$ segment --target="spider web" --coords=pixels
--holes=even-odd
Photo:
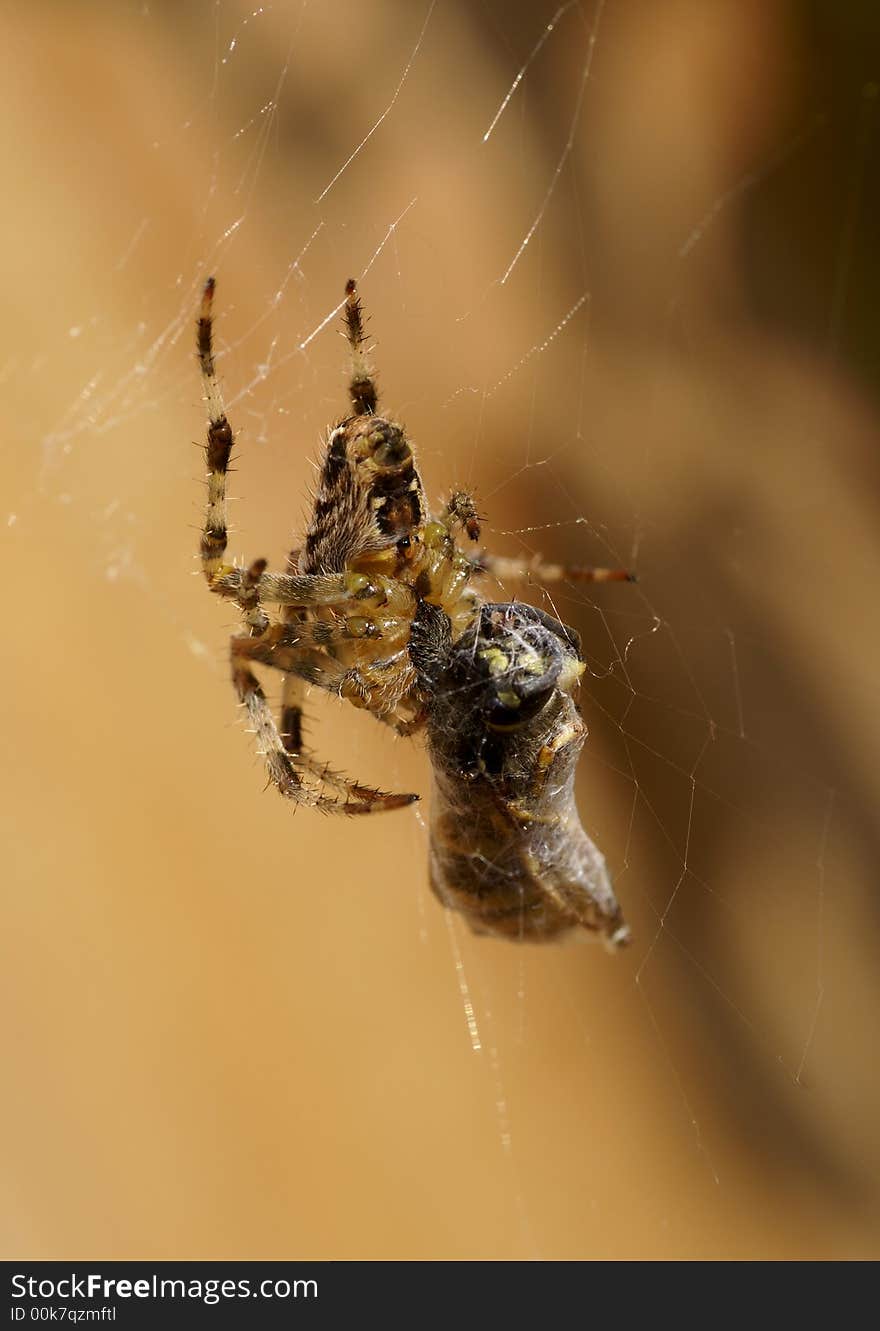
[[[876,630],[852,574],[877,560],[867,492],[877,364],[866,332],[877,92],[864,33],[817,13],[682,3],[660,16],[619,0],[541,5],[218,3],[87,10],[77,74],[47,13],[21,22],[23,98],[46,61],[73,105],[89,72],[95,84],[68,133],[94,147],[86,165],[61,161],[34,214],[52,217],[73,194],[84,216],[71,221],[82,273],[50,288],[28,256],[22,272],[51,314],[6,353],[2,381],[20,397],[25,460],[16,459],[6,521],[11,561],[51,586],[44,548],[70,566],[77,614],[52,597],[85,690],[101,657],[101,711],[72,816],[71,882],[138,975],[139,954],[127,931],[145,927],[175,994],[193,967],[232,1022],[236,1056],[252,1046],[255,1094],[220,1112],[215,1132],[255,1138],[254,1169],[236,1152],[236,1209],[259,1257],[300,1249],[321,1256],[563,1257],[868,1255],[877,1208],[877,1082],[869,1067],[876,820],[869,744]],[[304,524],[321,431],[344,410],[344,345],[337,336],[344,280],[356,275],[369,316],[383,405],[408,423],[433,500],[462,485],[475,490],[491,550],[637,569],[638,585],[506,587],[580,630],[588,666],[581,702],[590,733],[578,780],[584,825],[606,856],[636,943],[621,958],[587,947],[521,949],[476,939],[434,902],[426,883],[427,826],[420,811],[339,826],[264,797],[227,689],[224,634],[236,626],[188,575],[197,541],[203,416],[191,341],[199,288],[207,272],[217,273],[219,367],[238,443],[231,551],[280,563]],[[429,789],[425,757],[329,699],[310,699],[309,724],[319,754],[385,789]],[[203,1045],[167,1131],[179,1146],[219,1049],[204,1012],[186,1032]],[[115,905],[134,836],[160,889],[156,917]],[[211,1247],[213,1221],[193,1198],[212,1169],[208,1155],[180,1187],[199,1244]],[[120,744],[119,832],[92,849]],[[34,829],[17,835],[23,866],[54,900]],[[272,1159],[286,1182],[256,1222],[256,1179]],[[820,60],[822,23],[834,26],[839,77],[832,92]],[[347,1182],[342,1218],[319,1200],[336,1167]],[[154,1214],[162,1256],[198,1255]],[[286,1133],[285,1113],[318,1141],[315,1165]],[[65,1255],[66,1228],[44,1223],[46,1255]],[[133,1008],[149,1046],[167,1017]],[[373,1227],[367,1199],[386,1180],[387,1214]],[[95,983],[111,1004],[124,982],[114,969]],[[813,76],[800,88],[789,67],[799,52]],[[159,1060],[160,1087],[179,1074]]]

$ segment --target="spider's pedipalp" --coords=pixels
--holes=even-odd
[[[450,496],[445,507],[443,516],[447,519],[458,523],[470,539],[475,542],[479,540],[481,532],[481,520],[473,497],[468,491],[456,490]]]

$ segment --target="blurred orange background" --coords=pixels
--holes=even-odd
[[[3,1254],[8,1258],[861,1258],[878,1256],[878,706],[877,265],[879,20],[873,5],[812,0],[622,0],[577,4],[236,3],[33,3],[7,14],[2,48],[5,294],[0,371],[6,401],[2,530],[10,603],[2,664],[5,701],[3,1006]],[[581,703],[591,731],[578,788],[586,825],[607,854],[636,943],[618,958],[591,947],[529,949],[473,938],[430,897],[419,812],[344,822],[289,808],[271,793],[236,709],[224,662],[232,612],[206,594],[193,560],[201,520],[204,420],[192,335],[199,281],[216,271],[220,367],[238,440],[232,552],[279,562],[303,525],[321,432],[344,411],[345,349],[330,315],[350,274],[361,278],[385,406],[406,420],[435,499],[458,483],[475,487],[491,548],[579,562],[636,564],[640,585],[530,594],[583,632],[590,668]],[[317,750],[364,781],[427,792],[425,755],[332,699],[314,697],[309,710]],[[495,114],[526,61],[524,75],[486,141]]]

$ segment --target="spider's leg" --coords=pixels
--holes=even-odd
[[[386,710],[387,699],[399,691],[399,682],[407,668],[403,650],[411,622],[409,618],[385,618],[379,621],[358,617],[331,621],[287,621],[284,627],[272,625],[253,657],[283,671],[280,730],[285,748],[292,754],[300,754],[303,743],[302,701],[306,682],[335,693],[371,711],[373,715],[402,737],[411,737],[424,727],[425,718],[421,711],[413,715],[399,704],[390,711]],[[360,642],[372,644],[380,640],[391,651],[389,656],[346,667],[318,647],[332,652],[336,646]]]
[[[283,676],[279,728],[284,747],[290,754],[298,754],[303,750],[303,698],[305,690],[303,681],[293,673],[285,672]]]
[[[395,712],[401,700],[409,694],[415,683],[415,673],[405,647],[399,647],[387,656],[370,659],[348,666],[328,655],[314,644],[328,642],[324,634],[325,629],[333,630],[333,625],[308,623],[301,625],[272,624],[260,637],[239,636],[232,639],[233,673],[236,661],[258,663],[293,675],[309,684],[342,697],[378,716]],[[354,640],[347,635],[344,640],[349,644]],[[317,628],[317,636],[311,632]]]
[[[289,796],[300,803],[313,803],[321,808],[340,803],[307,788],[302,779],[305,774],[311,775],[323,786],[328,786],[350,799],[365,801],[379,808],[384,797],[382,792],[351,781],[302,751],[301,707],[289,706],[282,710],[281,742],[291,757],[290,770],[283,775],[298,778],[297,793]],[[266,568],[266,561],[258,560],[244,573],[239,603],[250,626],[250,638],[259,637],[270,627],[270,622],[259,603],[257,591],[260,578]],[[258,729],[263,740],[274,745],[274,737],[265,731],[265,697],[261,700],[253,695],[263,692],[253,676],[248,680],[243,673],[236,683],[240,699],[247,706],[252,719],[259,719]],[[293,684],[300,693],[304,685],[296,676],[284,674],[285,685]],[[280,787],[277,777],[278,765],[269,760],[269,769],[275,783],[287,794],[287,790]],[[288,607],[284,619],[294,621],[297,612]],[[233,662],[237,661],[238,653],[233,653]],[[271,751],[266,748],[267,760]]]
[[[371,807],[344,809],[340,811],[350,814],[368,813],[403,807],[418,800],[418,795],[389,795],[377,789],[366,786],[333,769],[329,765],[322,762],[312,753],[301,752],[295,756],[297,768],[313,777],[324,785],[343,794],[347,801],[356,801]]]
[[[364,329],[362,305],[358,296],[355,279],[350,279],[346,285],[346,297],[344,315],[347,336],[352,356],[352,370],[349,391],[355,415],[375,413],[377,402],[377,390],[366,348],[367,337]]]
[[[637,582],[637,576],[629,570],[547,563],[538,555],[527,558],[508,558],[481,551],[470,558],[476,574],[489,574],[500,581],[530,581],[549,583],[562,581],[595,583],[616,581]]]
[[[350,815],[396,809],[416,801],[416,794],[390,795],[355,781],[319,762],[312,754],[303,751],[302,705],[303,682],[308,682],[348,698],[361,706],[382,705],[384,693],[396,693],[401,673],[399,661],[375,662],[362,671],[346,667],[317,649],[319,645],[333,646],[336,642],[371,641],[380,635],[376,625],[362,618],[306,621],[286,615],[283,623],[270,623],[256,600],[256,590],[265,565],[258,560],[244,576],[240,599],[244,610],[250,595],[255,602],[247,617],[252,623],[251,634],[233,637],[230,645],[234,685],[252,720],[266,758],[270,778],[282,794],[296,802]],[[276,725],[263,692],[250,667],[251,660],[283,670],[284,678],[280,731]],[[328,788],[336,794],[321,793]]]
[[[311,622],[304,619],[300,608],[284,605],[281,619],[287,627],[282,636],[288,646],[332,646],[339,642],[380,635],[365,632],[367,621],[361,617],[358,632],[354,633],[347,622],[337,621],[335,625],[324,621]],[[306,680],[294,670],[283,672],[279,730],[284,746],[290,754],[303,758],[303,701]],[[312,683],[338,693],[347,674],[334,663],[326,667],[323,657],[315,652],[309,659],[308,672]],[[401,718],[395,714],[375,713],[378,719],[389,725],[400,735],[412,735],[425,724],[422,718]],[[292,551],[287,562],[289,574],[296,574],[299,551]],[[328,781],[339,777],[327,769],[320,769],[327,772]],[[399,621],[401,628],[408,627],[408,621]],[[302,653],[298,653],[302,664]]]
[[[397,578],[381,574],[354,572],[319,574],[291,574],[266,571],[261,574],[256,583],[256,597],[259,602],[299,608],[338,607],[350,603],[360,608],[364,615],[376,609],[382,609],[391,614],[412,614],[415,604],[413,589]],[[226,568],[213,582],[211,590],[240,603],[247,573],[240,568]]]
[[[205,282],[197,325],[197,347],[208,414],[206,453],[208,476],[208,499],[200,546],[202,569],[211,590],[238,603],[252,631],[259,631],[268,622],[258,612],[259,602],[273,599],[264,594],[264,589],[278,579],[289,593],[290,574],[295,572],[297,562],[288,560],[288,575],[266,573],[266,562],[261,560],[244,570],[224,563],[227,541],[227,503],[226,480],[234,436],[228,421],[222,392],[216,372],[213,348],[213,301],[216,280],[212,277]],[[327,579],[321,579],[320,595],[332,597],[335,588],[326,586]],[[306,578],[306,595],[315,590]],[[303,591],[295,577],[297,596]]]
[[[282,795],[298,804],[315,807],[326,812],[356,815],[391,810],[407,806],[419,798],[413,794],[390,794],[360,785],[316,763],[313,757],[289,753],[276,725],[262,687],[248,664],[241,645],[253,643],[255,639],[234,636],[231,641],[231,654],[233,682],[240,700],[248,714],[264,754],[270,779]],[[324,793],[327,786],[336,791],[335,795]]]
[[[284,673],[282,681],[280,720],[279,729],[284,747],[289,753],[296,754],[302,751],[303,737],[303,713],[302,706],[304,690],[303,681],[293,674]],[[287,575],[297,575],[301,550],[295,549],[289,552],[287,560]],[[295,607],[285,606],[282,611],[282,619],[287,624],[293,623],[300,617],[300,613]]]
[[[381,641],[387,650],[382,655],[394,654],[405,644],[411,625],[411,616],[380,615],[374,612],[370,615],[356,614],[336,615],[331,619],[317,619],[270,626],[262,639],[276,648],[320,647],[331,653],[339,647],[356,643],[367,644]],[[375,659],[376,649],[368,649],[370,656]]]
[[[209,585],[213,587],[216,579],[223,569],[223,558],[227,545],[226,478],[233,441],[233,433],[227,419],[221,390],[216,374],[213,351],[213,316],[212,309],[215,281],[212,276],[205,283],[197,326],[197,347],[208,413],[206,456],[208,475],[208,499],[200,546],[202,568]]]

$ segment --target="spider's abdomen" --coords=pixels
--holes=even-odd
[[[427,518],[424,490],[411,447],[401,426],[380,416],[359,415],[342,422],[331,434],[325,454],[311,522],[308,530],[300,566],[302,571],[342,571],[361,555],[389,548],[420,526]]]

